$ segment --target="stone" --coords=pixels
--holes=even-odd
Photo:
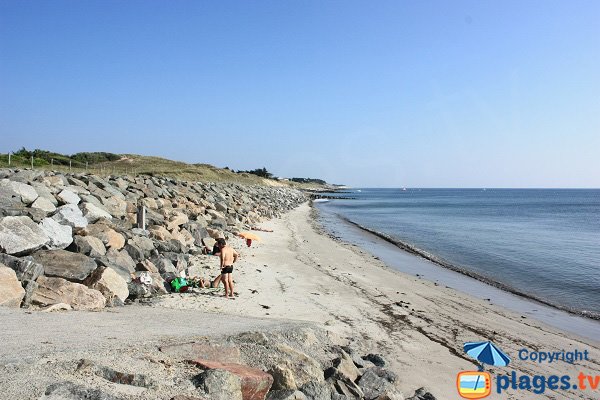
[[[58,208],[57,211],[52,218],[56,220],[60,224],[68,225],[74,228],[84,228],[88,225],[88,221],[83,215],[80,209],[76,205],[72,204],[68,204]]]
[[[142,271],[140,272],[146,271],[152,273],[159,273],[158,269],[152,261],[148,260],[143,260],[145,261],[138,262],[136,265],[135,270],[138,271]]]
[[[112,216],[105,210],[91,203],[87,202],[83,204],[83,214],[89,223],[94,223],[101,219],[110,220],[112,219]]]
[[[78,231],[80,235],[88,236],[92,236],[100,239],[107,248],[112,248],[118,250],[122,249],[126,242],[124,236],[113,229],[109,226],[101,222],[96,223],[88,225],[85,229]]]
[[[150,257],[152,250],[154,250],[154,245],[151,239],[139,236],[135,236],[128,240],[126,246],[125,244],[125,249],[129,254],[133,260],[138,261],[142,261]]]
[[[20,307],[22,301],[25,295],[25,291],[20,283],[14,270],[0,263],[0,306],[17,308]]]
[[[11,181],[7,179],[2,179],[0,182],[0,187],[4,189],[4,192],[13,194],[20,198],[22,203],[28,205],[34,202],[38,198],[38,194],[35,189],[31,186],[27,184],[19,182]]]
[[[127,212],[127,205],[126,201],[117,197],[114,196],[107,198],[101,198],[102,203],[107,211],[114,217],[119,218],[126,216]]]
[[[217,361],[225,363],[240,363],[240,350],[237,346],[225,343],[193,342],[170,345],[160,347],[160,351],[172,357],[184,360],[188,360],[201,359],[209,361]]]
[[[115,297],[119,298],[123,302],[128,298],[129,292],[127,282],[115,271],[111,268],[107,267],[98,267],[84,282],[85,285],[102,293],[108,301]]]
[[[110,382],[122,385],[127,385],[141,387],[149,389],[157,387],[157,385],[150,379],[146,375],[137,373],[128,373],[117,371],[109,367],[100,365],[90,360],[81,359],[76,370],[81,371],[90,372]]]
[[[297,390],[274,390],[267,394],[266,400],[308,400],[305,394]]]
[[[137,299],[149,297],[152,295],[150,287],[139,282],[131,281],[128,284],[128,290],[129,294],[128,299],[134,300]]]
[[[206,398],[202,397],[203,398],[197,397],[188,396],[182,395],[178,395],[176,396],[171,398],[170,400],[207,400]]]
[[[45,246],[49,249],[64,249],[68,247],[73,241],[73,236],[72,238],[73,231],[71,226],[67,225],[61,225],[55,220],[51,218],[45,218],[40,222],[39,226],[45,233],[49,238],[49,243]]]
[[[317,361],[305,354],[283,343],[276,343],[274,348],[279,360],[278,365],[287,367],[292,371],[296,384],[300,387],[307,383],[312,381],[319,382],[324,382],[324,376],[320,365]]]
[[[23,216],[9,216],[0,219],[0,251],[4,252],[11,255],[26,255],[46,245],[50,240],[44,231],[33,221],[29,217]]]
[[[223,238],[224,238],[224,235],[222,231],[218,229],[208,228],[206,228],[207,231],[210,237],[214,239]]]
[[[366,369],[358,382],[358,385],[364,393],[365,398],[369,400],[376,399],[381,395],[383,395],[386,391],[392,387],[392,383],[396,380],[396,375],[379,367],[374,367],[372,368]]]
[[[59,383],[55,383],[47,387],[46,390],[40,400],[83,400],[81,399],[90,400],[122,400],[118,398],[94,388],[90,388],[69,382],[61,382]]]
[[[82,284],[70,282],[64,279],[51,277],[42,276],[37,279],[38,287],[32,297],[32,304],[42,306],[46,306],[61,303],[69,304],[75,310],[93,310],[104,309],[106,302],[105,298],[99,291],[88,288]]]
[[[188,222],[189,220],[188,216],[182,213],[178,213],[171,217],[168,223],[167,228],[170,232],[171,231]]]
[[[365,396],[361,388],[351,381],[346,378],[343,379],[334,379],[333,382],[335,388],[339,394],[343,394],[346,398],[351,399],[361,399],[366,398],[364,399],[375,400]]]
[[[78,205],[81,200],[79,196],[72,191],[67,189],[63,189],[57,196],[57,197],[63,205],[64,204],[71,204]]]
[[[351,357],[344,351],[340,350],[341,353],[339,358],[334,359],[332,363],[333,367],[337,369],[339,373],[347,378],[351,381],[354,382],[361,374],[357,367],[355,365]]]
[[[52,213],[56,210],[56,206],[49,200],[43,197],[39,197],[31,204],[31,208],[39,209],[40,210],[48,214],[48,213]]]
[[[264,371],[239,364],[233,363],[225,363],[200,359],[192,361],[202,368],[210,370],[223,370],[231,373],[240,378],[242,397],[245,400],[263,400],[271,387],[273,382],[273,377]]]
[[[0,253],[0,263],[1,263],[15,271],[17,278],[20,281],[30,280],[35,281],[38,277],[44,273],[43,266],[35,262],[33,258],[29,256],[29,257],[20,258],[5,254]]]
[[[54,207],[58,206],[58,202],[50,188],[44,184],[39,182],[32,182],[30,185],[34,188],[39,196],[38,199],[41,198],[50,202]]]
[[[276,366],[267,372],[273,377],[273,383],[272,390],[290,390],[294,391],[298,388],[294,378],[293,372],[288,368],[281,366]]]
[[[42,310],[39,311],[46,313],[58,311],[69,311],[74,309],[68,304],[64,303],[58,303],[53,305],[40,309]]]
[[[242,397],[241,383],[241,379],[237,376],[229,371],[218,369],[214,369],[205,371],[194,378],[193,382],[200,391],[212,400],[247,400]]]
[[[106,256],[98,259],[101,265],[112,268],[128,282],[131,280],[131,274],[135,272],[136,263],[131,257],[125,250],[119,250],[109,249],[106,254]]]
[[[380,367],[385,367],[387,363],[386,362],[384,358],[379,354],[375,354],[371,353],[367,355],[362,357],[365,360],[372,362],[375,366]]]
[[[211,237],[206,237],[202,238],[202,241],[206,247],[210,249],[212,251],[213,248],[216,242],[216,240]]]
[[[101,240],[95,237],[91,236],[81,236],[75,235],[72,247],[74,251],[87,255],[94,258],[102,257],[106,254],[106,250]]]
[[[405,399],[408,400],[436,400],[436,397],[425,389],[426,388],[420,388],[415,391],[415,393],[412,397]]]
[[[162,241],[167,241],[173,239],[172,233],[168,231],[165,227],[161,226],[154,225],[150,227],[149,227],[148,231],[150,232],[150,237]]]
[[[333,392],[331,387],[328,383],[311,381],[303,385],[299,389],[308,399],[315,400],[331,400]]]
[[[83,254],[75,253],[64,250],[40,250],[32,255],[34,261],[42,265],[44,269],[44,274],[47,276],[64,278],[72,281],[81,282],[97,267],[96,262],[91,258]]]

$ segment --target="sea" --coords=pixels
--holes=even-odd
[[[584,330],[598,340],[600,334],[600,294],[600,189],[427,189],[423,188],[377,189],[362,188],[333,193],[328,195],[348,198],[315,203],[322,224],[331,234],[361,247],[380,257],[393,268],[447,285],[545,321],[569,330]],[[577,326],[577,320],[586,326]]]

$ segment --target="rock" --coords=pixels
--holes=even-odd
[[[436,400],[436,397],[434,396],[424,388],[419,388],[412,397],[405,399],[408,400]]]
[[[216,240],[211,237],[206,237],[202,238],[202,241],[206,247],[207,247],[211,250],[212,250],[216,242]]]
[[[87,255],[94,258],[102,257],[106,254],[106,250],[101,240],[95,237],[91,236],[75,236],[73,246],[68,250],[73,250],[79,253]]]
[[[207,400],[206,398],[202,397],[203,398],[188,396],[182,395],[178,395],[174,397],[169,400]]]
[[[152,294],[149,286],[143,284],[135,281],[130,281],[132,282],[128,282],[128,290],[129,294],[128,299],[133,300],[137,299],[150,297]]]
[[[20,307],[22,301],[25,295],[25,291],[18,279],[14,270],[0,263],[0,306],[17,308]]]
[[[149,231],[151,237],[161,241],[167,241],[173,239],[172,235],[165,227],[161,226],[154,225],[150,227],[149,226],[148,232]]]
[[[112,216],[105,210],[91,203],[87,202],[83,204],[83,214],[89,223],[94,223],[100,219],[111,220]]]
[[[366,398],[363,393],[362,389],[356,385],[353,381],[348,380],[346,377],[342,379],[333,379],[332,382],[334,386],[338,393],[343,395],[349,399],[361,399]]]
[[[116,272],[112,268],[104,267],[98,267],[84,282],[85,285],[102,293],[108,301],[115,297],[119,298],[123,302],[128,298],[129,292],[127,282]]]
[[[27,184],[19,182],[11,181],[3,178],[0,182],[0,188],[4,189],[3,192],[8,193],[15,196],[20,197],[21,202],[27,205],[31,204],[38,198],[38,194],[35,189],[31,186]]]
[[[50,240],[44,231],[34,222],[29,217],[23,216],[9,216],[0,219],[0,251],[4,252],[11,255],[26,255],[46,245]]]
[[[312,381],[308,382],[298,389],[309,399],[314,400],[331,400],[333,391],[328,383]]]
[[[55,277],[59,277],[78,282],[82,282],[97,266],[95,261],[85,255],[62,250],[42,250],[31,255],[35,261],[43,266],[45,275]]]
[[[276,343],[274,349],[278,354],[279,360],[278,365],[287,367],[292,371],[296,383],[299,387],[311,381],[319,382],[323,382],[324,378],[323,372],[320,365],[317,361],[303,353],[283,343]]]
[[[87,236],[92,236],[100,239],[107,248],[112,248],[116,250],[122,249],[125,245],[125,238],[119,233],[113,229],[108,225],[101,222],[96,223],[88,225],[85,229],[78,231],[80,235]]]
[[[202,394],[206,394],[211,400],[247,400],[242,397],[241,383],[241,379],[237,376],[225,370],[214,369],[205,371],[194,378],[194,384],[198,387]]]
[[[72,233],[73,234],[71,226],[67,225],[61,225],[55,220],[51,218],[45,218],[40,222],[39,226],[45,233],[49,239],[49,243],[45,246],[49,249],[64,249],[68,247],[73,241]]]
[[[288,368],[280,366],[275,366],[268,372],[273,378],[273,383],[272,390],[290,390],[294,391],[298,388],[294,378],[293,372]]]
[[[206,228],[207,231],[210,237],[214,239],[223,238],[224,238],[224,235],[222,231],[218,229],[208,228]]]
[[[136,263],[131,257],[127,251],[123,250],[118,251],[113,249],[109,249],[106,254],[106,256],[98,259],[101,265],[112,268],[128,282],[131,280],[131,274],[135,272]]]
[[[150,257],[151,251],[154,250],[154,245],[151,239],[139,236],[135,236],[130,239],[127,242],[125,249],[129,254],[133,260],[138,261],[142,261]]]
[[[56,210],[56,206],[49,200],[43,197],[39,197],[31,204],[31,208],[39,209],[40,210],[48,214],[48,213],[52,213]]]
[[[168,225],[167,224],[167,229],[171,231],[188,222],[189,221],[188,216],[182,213],[177,213],[170,219]]]
[[[227,371],[235,375],[240,378],[242,396],[244,400],[263,400],[271,387],[273,381],[273,377],[264,371],[239,364],[233,363],[225,363],[200,359],[198,359],[193,362],[202,368],[210,370],[222,370]]]
[[[35,262],[33,258],[31,257],[20,258],[0,253],[0,262],[6,266],[14,270],[19,281],[23,281],[28,280],[35,281],[38,277],[44,273],[43,266]]]
[[[266,399],[267,400],[309,400],[302,392],[295,390],[276,390],[268,393]]]
[[[127,212],[127,204],[124,200],[114,196],[107,198],[102,198],[102,203],[108,212],[110,214],[114,217],[119,218],[126,216]]]
[[[396,375],[379,367],[373,367],[365,370],[362,376],[358,382],[358,385],[364,393],[365,398],[369,400],[376,399],[381,395],[383,395],[386,391],[392,387],[392,383],[396,380]]]
[[[68,225],[74,228],[84,228],[88,225],[88,221],[83,215],[80,209],[76,205],[72,204],[68,204],[58,208],[56,213],[52,218],[56,220],[59,224]]]
[[[148,389],[155,388],[157,385],[145,375],[137,373],[126,373],[114,370],[112,368],[100,365],[90,360],[82,359],[78,365],[77,370],[80,371],[90,372],[100,377],[113,383],[147,388]]]
[[[146,271],[152,273],[159,273],[159,271],[155,264],[153,263],[149,260],[145,260],[138,263],[137,264],[135,268],[136,271]]]
[[[98,291],[77,283],[73,283],[61,278],[57,278],[42,276],[37,279],[38,287],[32,297],[32,304],[42,306],[46,306],[61,303],[69,304],[75,310],[97,310],[105,307],[106,301],[103,295]]]
[[[63,189],[57,196],[57,197],[63,205],[64,204],[70,204],[77,205],[81,200],[79,196],[70,190],[66,189]]]
[[[240,351],[239,347],[230,344],[222,343],[194,342],[188,343],[169,345],[160,347],[161,352],[173,357],[183,360],[188,360],[201,359],[211,361],[217,361],[225,363],[240,363]]]
[[[53,193],[45,184],[38,182],[32,182],[31,185],[36,191],[39,196],[38,199],[42,198],[48,201],[53,204],[52,205],[56,207],[58,204],[58,202]]]
[[[83,400],[81,399],[90,400],[121,400],[113,396],[103,392],[101,390],[87,387],[69,382],[61,382],[59,383],[55,383],[49,386],[42,397],[40,397],[40,400]]]
[[[386,362],[384,358],[379,354],[373,354],[371,353],[367,355],[362,357],[365,360],[367,360],[371,362],[376,366],[380,367],[384,367],[386,366]]]
[[[347,353],[342,350],[340,350],[341,353],[339,358],[334,359],[332,363],[333,367],[337,369],[339,373],[347,378],[351,381],[354,382],[361,374],[357,367],[355,365],[351,357]]]
[[[63,311],[69,311],[73,309],[69,304],[63,303],[58,303],[41,309],[41,312],[48,313],[48,312]]]

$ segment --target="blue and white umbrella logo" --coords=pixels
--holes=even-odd
[[[464,350],[468,355],[477,360],[482,364],[486,364],[496,366],[506,366],[510,363],[511,359],[505,354],[495,345],[489,341],[485,341],[483,342],[468,342],[464,344]],[[482,366],[479,370],[483,370]]]

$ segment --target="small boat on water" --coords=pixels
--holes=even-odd
[[[313,202],[316,203],[320,203],[329,202],[329,199],[325,199],[319,198],[318,199],[314,199]]]

